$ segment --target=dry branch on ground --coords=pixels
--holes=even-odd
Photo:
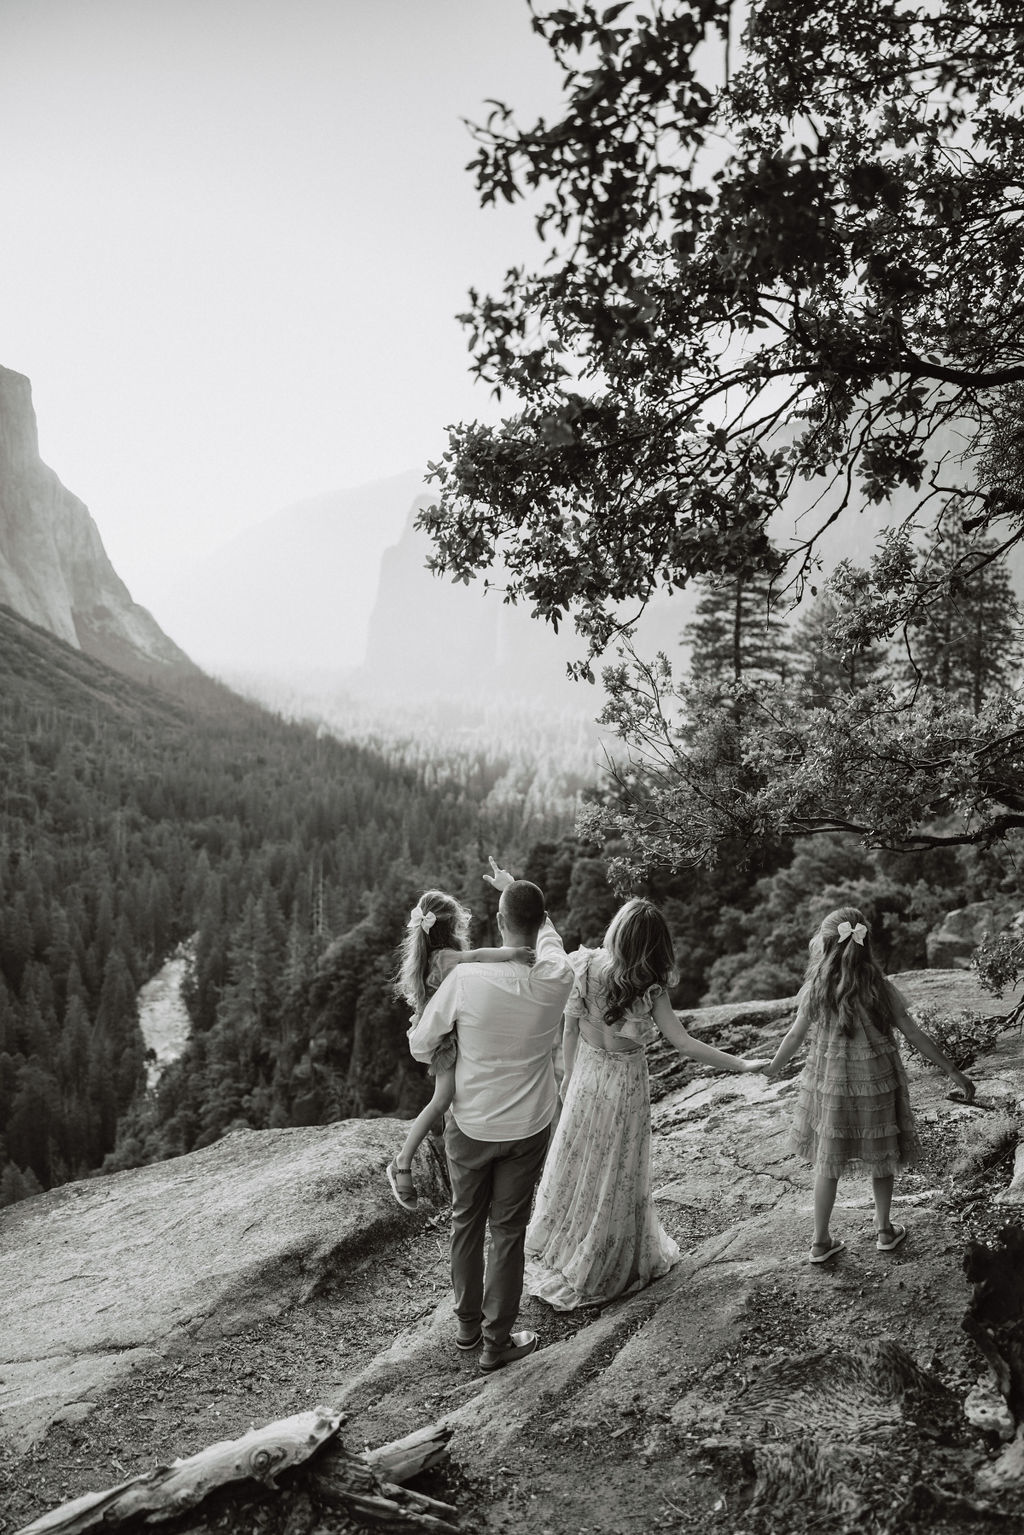
[[[100,1526],[110,1530],[137,1521],[155,1523],[173,1518],[199,1505],[212,1491],[237,1482],[258,1481],[273,1488],[281,1473],[316,1457],[314,1484],[325,1500],[353,1515],[380,1525],[433,1531],[440,1535],[458,1535],[448,1517],[457,1513],[453,1507],[397,1485],[438,1463],[447,1454],[448,1430],[433,1425],[361,1455],[352,1455],[336,1436],[345,1416],[318,1407],[249,1431],[238,1439],[216,1443],[191,1456],[96,1493],[87,1494],[46,1513],[21,1530],[17,1535],[77,1535]]]

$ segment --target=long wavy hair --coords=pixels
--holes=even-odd
[[[670,986],[676,978],[672,937],[662,913],[651,901],[637,897],[629,900],[616,912],[604,936],[603,946],[610,959],[605,983],[610,1006],[603,1021],[610,1024],[620,1020],[631,1003],[643,996],[652,985]]]
[[[854,1033],[857,1025],[868,1020],[884,1034],[890,1034],[894,1021],[894,1010],[884,975],[873,954],[870,929],[861,912],[856,907],[837,908],[825,917],[809,945],[810,957],[804,980],[805,994],[813,1015],[829,1028],[848,1037]],[[857,942],[853,932],[861,925],[865,928],[862,943]],[[840,937],[839,924],[849,924],[849,931]]]
[[[471,914],[454,897],[440,890],[430,889],[423,893],[411,911],[405,935],[399,951],[398,970],[394,983],[394,993],[406,1001],[416,1015],[421,1012],[428,998],[426,980],[435,951],[447,949],[467,950]],[[433,914],[434,922],[428,929],[420,924],[419,916]]]

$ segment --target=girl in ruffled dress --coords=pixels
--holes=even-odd
[[[638,898],[628,901],[613,918],[600,949],[582,948],[568,956],[576,978],[565,1010],[563,1106],[545,1164],[526,1241],[526,1289],[560,1311],[603,1303],[642,1287],[665,1274],[679,1258],[679,1247],[661,1226],[653,1205],[649,1082],[644,1046],[660,1033],[685,1056],[728,1072],[763,1070],[764,1062],[742,1060],[691,1037],[676,1018],[666,991],[674,979],[673,942],[663,916],[651,902]]]
[[[894,1173],[915,1163],[919,1151],[906,1074],[895,1034],[899,1030],[919,1052],[947,1073],[968,1102],[974,1097],[974,1084],[948,1060],[932,1038],[915,1024],[898,989],[884,976],[873,956],[869,929],[858,909],[837,908],[825,918],[810,944],[810,959],[799,998],[797,1016],[766,1072],[776,1078],[809,1034],[808,1055],[798,1085],[793,1126],[792,1149],[814,1167],[814,1238],[809,1255],[811,1263],[823,1264],[843,1250],[846,1243],[831,1236],[830,1226],[839,1176],[857,1164],[872,1176],[877,1250],[889,1253],[905,1240],[907,1227],[890,1222]]]
[[[518,947],[468,949],[470,912],[449,894],[432,888],[423,894],[410,913],[400,955],[400,968],[394,992],[407,1001],[413,1013],[410,1029],[414,1026],[426,1003],[457,964],[476,962],[533,962],[533,949]],[[391,1191],[398,1203],[408,1210],[416,1209],[418,1198],[411,1170],[412,1160],[418,1147],[451,1106],[455,1090],[456,1035],[452,1033],[437,1047],[428,1070],[434,1078],[434,1090],[430,1101],[411,1123],[404,1143],[385,1170]]]

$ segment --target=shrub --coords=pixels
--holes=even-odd
[[[1022,1128],[1019,1116],[1006,1112],[999,1112],[965,1120],[958,1127],[959,1151],[949,1170],[956,1181],[978,1178],[1017,1146]]]
[[[965,1071],[972,1065],[979,1055],[992,1049],[997,1039],[1004,1020],[985,1016],[970,1010],[950,1014],[933,1005],[918,1009],[915,1016],[920,1027],[929,1034],[941,1050],[958,1070]]]

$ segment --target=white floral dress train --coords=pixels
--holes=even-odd
[[[658,1034],[650,1012],[660,988],[655,986],[612,1027],[617,1038],[634,1046],[629,1050],[600,1049],[581,1036],[563,1109],[547,1157],[527,1234],[525,1288],[560,1311],[598,1304],[639,1289],[667,1273],[680,1257],[678,1246],[663,1229],[653,1208],[649,1079],[643,1046]],[[609,962],[604,950],[580,949],[569,956],[576,978],[565,1013],[602,1026],[607,1000],[602,978]]]

